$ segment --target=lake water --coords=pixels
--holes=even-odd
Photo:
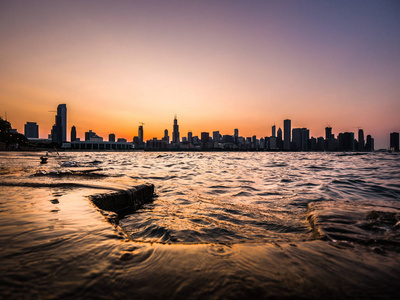
[[[0,299],[64,298],[77,299],[141,298],[146,299],[241,299],[247,298],[298,299],[393,299],[400,297],[400,155],[384,153],[307,153],[181,152],[77,152],[51,153],[47,164],[40,164],[40,156],[45,153],[1,152],[0,160]],[[125,189],[144,182],[155,184],[156,197],[136,211],[124,214],[117,223],[112,214],[98,209],[90,199],[91,195]]]

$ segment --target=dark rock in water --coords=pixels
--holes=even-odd
[[[103,210],[117,212],[127,208],[133,210],[135,210],[145,203],[149,202],[153,198],[154,192],[154,184],[141,184],[143,185],[138,185],[125,190],[115,191],[108,193],[97,194],[89,197],[93,203],[99,208]]]

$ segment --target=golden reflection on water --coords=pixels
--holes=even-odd
[[[258,162],[253,160],[255,154],[247,155],[244,162],[235,162],[242,154],[229,154],[224,158],[215,154],[194,155],[174,154],[159,157],[155,154],[146,155],[90,153],[72,153],[66,158],[51,158],[47,166],[38,166],[37,155],[0,157],[0,166],[3,173],[2,182],[30,183],[25,186],[0,186],[0,274],[7,274],[0,281],[0,298],[86,298],[252,298],[354,298],[395,297],[398,293],[397,283],[400,278],[399,254],[396,231],[391,228],[399,210],[397,189],[382,183],[377,174],[370,170],[375,179],[343,177],[343,173],[349,172],[342,160],[326,163],[327,156],[304,156],[313,166],[324,165],[328,170],[310,171],[304,161],[291,164],[290,157],[259,156]],[[125,216],[116,226],[92,204],[87,196],[126,187],[143,181],[153,181],[157,186],[157,197],[138,212]],[[69,159],[88,163],[81,168],[93,168],[89,162],[110,160],[100,166],[107,177],[93,177],[75,174],[59,175],[61,161]],[[331,237],[333,230],[335,239],[314,240],[307,215],[315,216],[315,225]],[[49,187],[45,184],[77,182],[82,185]],[[360,165],[360,158],[345,158],[350,166]],[[56,172],[50,176],[33,176],[37,171]],[[373,157],[364,164],[370,169],[376,163],[377,157]],[[381,229],[394,233],[388,241],[383,239],[388,234],[377,231]],[[369,235],[382,240],[367,245]],[[351,201],[357,195],[364,197],[362,202]],[[350,240],[357,229],[357,240]],[[167,231],[170,238],[162,240]],[[369,199],[379,194],[381,199]],[[197,158],[199,163],[191,167]]]

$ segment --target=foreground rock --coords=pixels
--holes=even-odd
[[[100,209],[108,211],[117,212],[117,213],[126,209],[133,210],[137,209],[144,204],[150,202],[154,195],[154,184],[141,184],[130,188],[125,190],[113,191],[112,192],[93,195],[89,197],[96,206]]]

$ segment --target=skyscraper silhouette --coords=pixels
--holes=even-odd
[[[77,132],[76,131],[76,127],[74,126],[72,126],[71,131],[71,142],[72,142],[76,141],[77,137],[76,139]]]
[[[144,134],[143,129],[143,125],[139,125],[138,130],[139,146],[139,147],[143,147],[143,138]]]
[[[359,151],[363,151],[365,146],[364,133],[362,129],[359,129],[358,134],[358,149]]]
[[[286,150],[290,150],[291,148],[291,120],[289,119],[285,119],[284,122],[284,142],[283,149]]]
[[[274,124],[272,127],[272,137],[275,137],[276,135],[276,127]]]
[[[332,132],[332,128],[328,126],[328,127],[325,128],[325,139],[328,140],[332,138],[333,138]]]
[[[169,143],[169,138],[168,129],[166,129],[164,130],[164,134],[163,141],[165,141],[168,145]]]
[[[55,118],[55,125],[53,125],[52,134],[52,140],[54,143],[61,144],[67,140],[66,136],[67,128],[67,111],[66,104],[59,104],[57,108],[57,114]]]
[[[172,143],[177,144],[181,143],[180,142],[179,126],[177,122],[177,118],[175,114],[174,120],[173,131]]]

